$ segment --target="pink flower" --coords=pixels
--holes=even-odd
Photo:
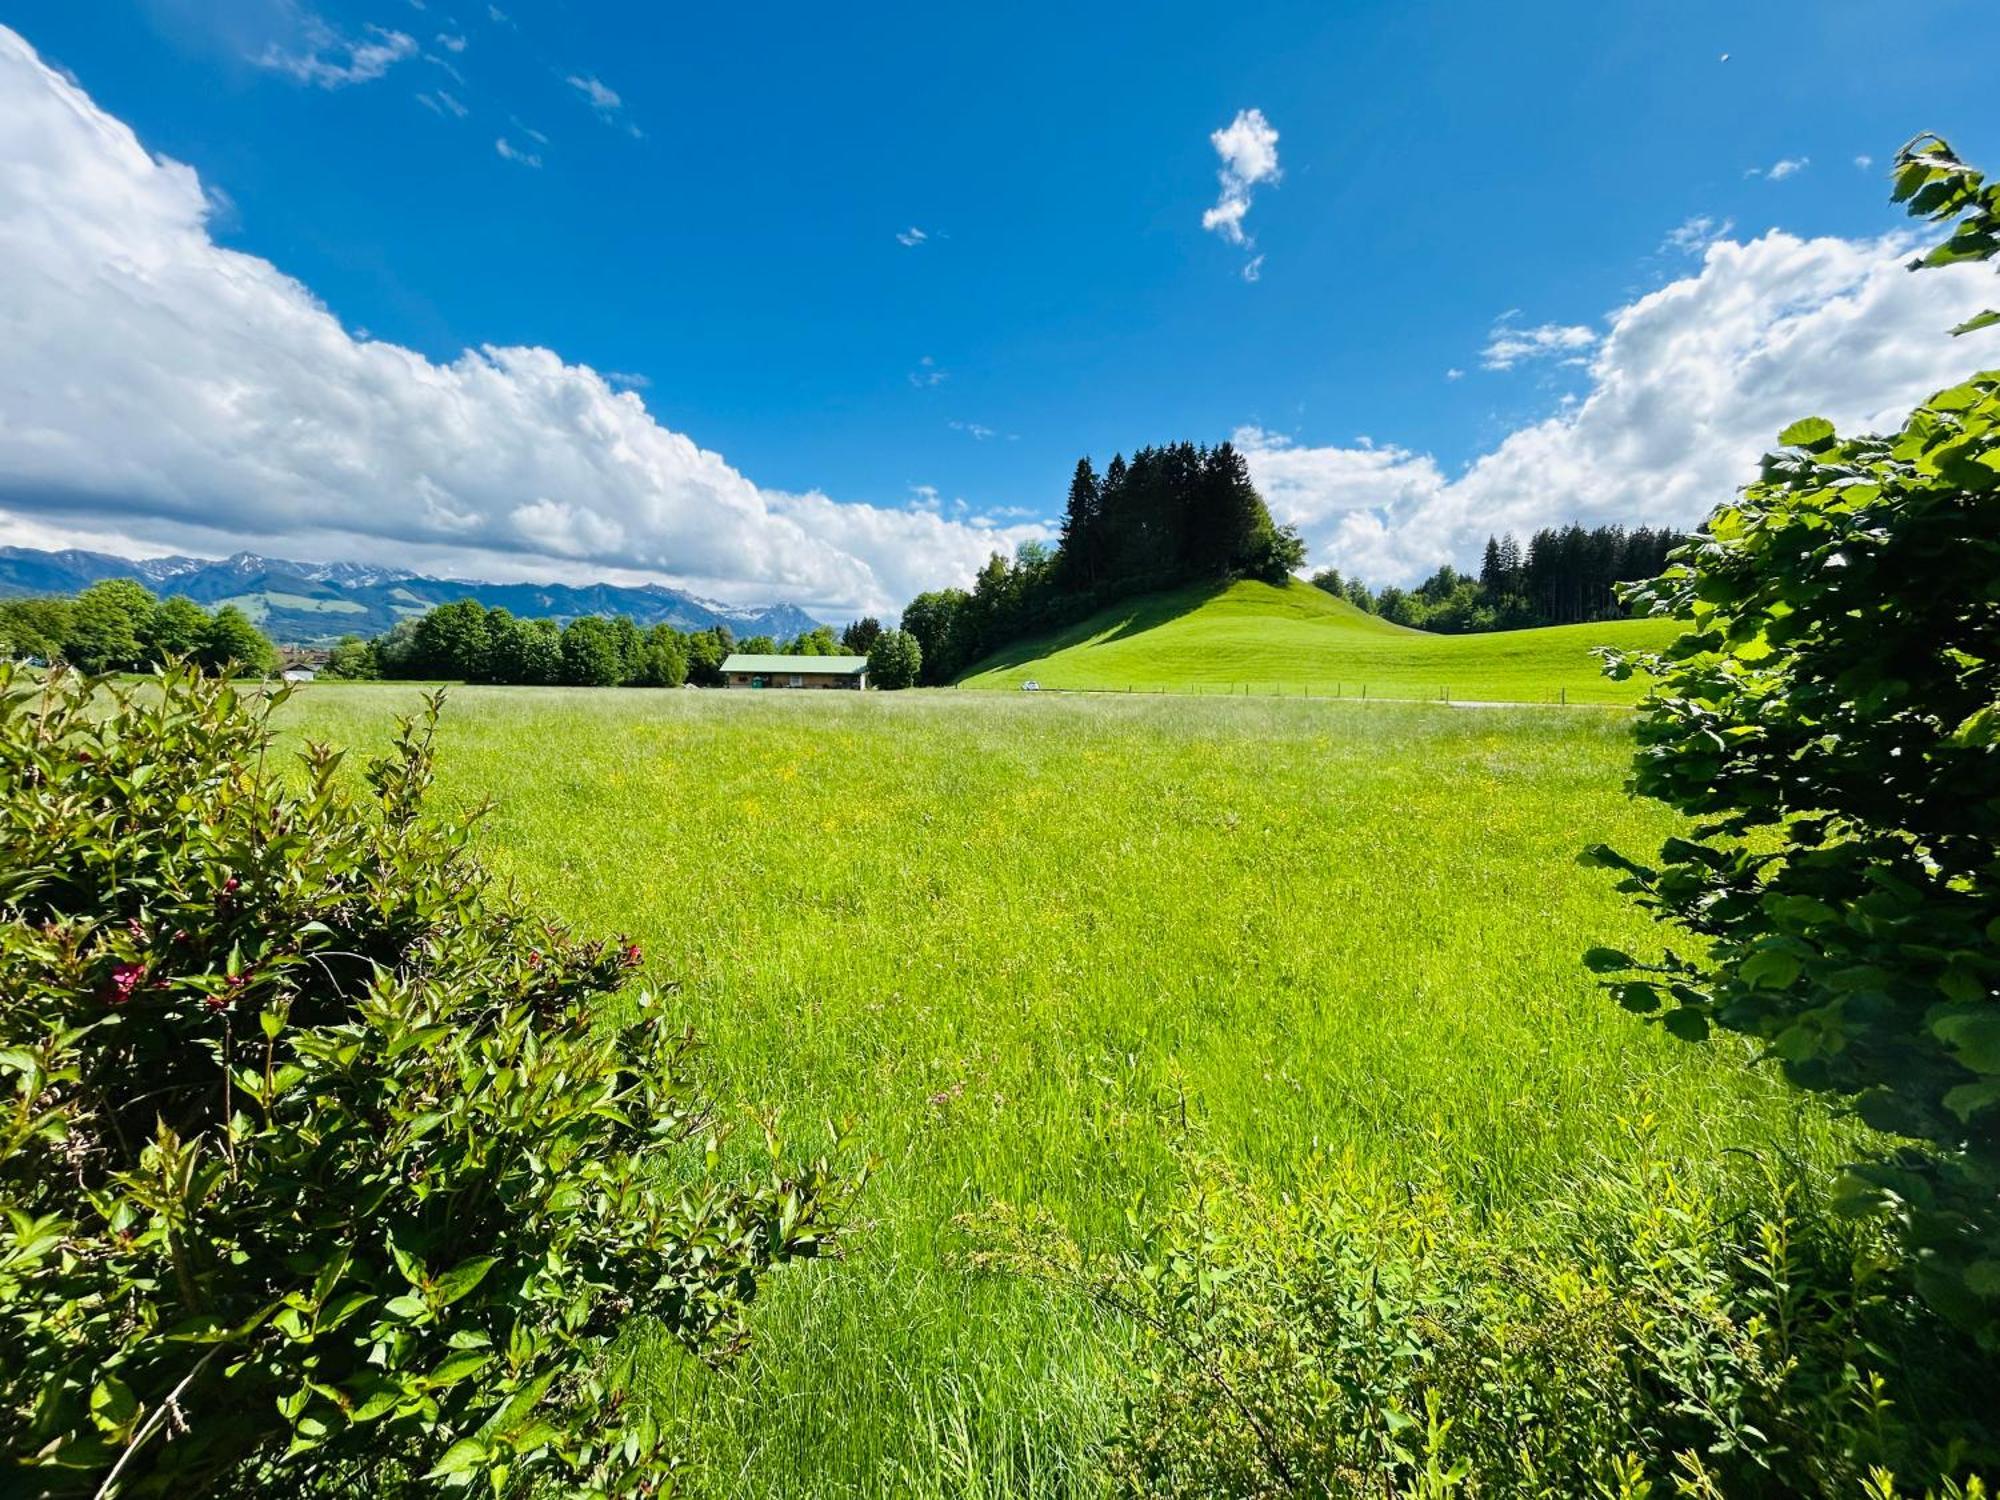
[[[623,960],[626,968],[638,968],[643,961],[642,949],[637,942],[627,943],[623,951]]]
[[[100,989],[100,994],[107,1004],[116,1006],[128,1003],[134,991],[146,976],[146,967],[140,963],[122,963],[113,966],[109,981]]]

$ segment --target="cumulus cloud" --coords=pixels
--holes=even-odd
[[[1488,370],[1505,371],[1524,361],[1558,357],[1572,363],[1581,362],[1579,353],[1597,342],[1597,333],[1587,326],[1547,324],[1531,327],[1514,325],[1511,312],[1496,323],[1482,352],[1482,366]]]
[[[272,42],[250,59],[257,65],[321,88],[332,89],[379,79],[396,63],[417,54],[417,41],[405,33],[370,24],[361,38],[345,35],[314,13],[286,7],[298,39],[291,46]]]
[[[1591,362],[1589,392],[1542,421],[1516,431],[1453,477],[1428,456],[1394,448],[1305,445],[1251,428],[1237,436],[1277,518],[1300,525],[1315,556],[1375,582],[1409,582],[1443,562],[1472,563],[1486,534],[1570,523],[1693,525],[1755,475],[1756,460],[1794,418],[1822,414],[1846,431],[1891,429],[1923,397],[1963,377],[1980,356],[1944,331],[1983,306],[1991,282],[1978,266],[1910,273],[1908,237],[1853,241],[1770,232],[1746,243],[1721,241],[1709,246],[1700,270],[1613,312]]]
[[[1280,176],[1277,148],[1279,136],[1259,109],[1241,110],[1229,125],[1211,133],[1210,140],[1220,158],[1218,202],[1203,213],[1203,229],[1220,234],[1229,243],[1243,247],[1251,242],[1243,223],[1252,202],[1252,189],[1260,183],[1275,182]]]
[[[396,562],[472,576],[658,577],[736,600],[786,597],[830,614],[891,609],[920,589],[968,578],[988,553],[1046,533],[1040,526],[980,527],[936,515],[759,488],[720,456],[652,419],[639,397],[545,348],[484,346],[446,362],[349,332],[309,291],[264,259],[218,246],[209,233],[210,202],[190,167],[149,155],[133,134],[0,26],[0,328],[0,533],[28,537],[53,528],[134,548],[216,552],[238,545],[309,558]]]

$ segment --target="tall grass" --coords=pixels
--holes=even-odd
[[[1475,1218],[1533,1229],[1576,1164],[1627,1152],[1641,1114],[1654,1152],[1702,1161],[1737,1147],[1832,1161],[1829,1129],[1725,1047],[1691,1049],[1655,1034],[1600,998],[1577,958],[1593,942],[1647,951],[1655,935],[1574,853],[1587,842],[1646,848],[1672,825],[1619,789],[1629,746],[1624,716],[1299,700],[936,694],[766,694],[454,689],[440,748],[445,797],[498,797],[486,855],[548,906],[589,928],[631,931],[707,1045],[706,1076],[723,1098],[774,1111],[795,1136],[843,1115],[882,1164],[864,1202],[870,1223],[849,1262],[776,1279],[745,1362],[713,1375],[657,1349],[659,1399],[696,1457],[691,1492],[724,1496],[1092,1494],[1123,1330],[1058,1292],[974,1272],[957,1219],[1001,1201],[1044,1207],[1085,1243],[1116,1243],[1135,1194],[1170,1192],[1185,1118],[1243,1175],[1280,1191],[1314,1163],[1387,1184],[1422,1178]],[[286,712],[297,732],[357,746],[378,742],[416,695],[406,687],[309,689]]]

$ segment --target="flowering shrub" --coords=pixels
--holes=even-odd
[[[332,749],[307,747],[301,771],[271,753],[273,696],[175,667],[137,689],[60,673],[37,682],[0,666],[0,1457],[6,1493],[194,1494],[259,1475],[291,1494],[336,1474],[345,1486],[397,1474],[506,1494],[545,1484],[592,1495],[651,1490],[674,1459],[629,1391],[622,1331],[642,1319],[713,1359],[737,1349],[760,1278],[781,1263],[826,1253],[848,1184],[825,1165],[771,1169],[757,1182],[719,1181],[709,1112],[683,1079],[688,1038],[671,1034],[650,993],[620,994],[642,962],[638,947],[578,939],[497,892],[468,849],[470,823],[426,816],[436,699],[357,785]]]

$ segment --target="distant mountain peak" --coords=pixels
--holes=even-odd
[[[230,601],[247,610],[279,644],[325,644],[347,633],[370,635],[388,630],[401,618],[456,599],[474,598],[490,607],[505,607],[518,616],[568,619],[591,614],[628,614],[643,627],[663,622],[688,631],[723,624],[738,634],[790,638],[823,623],[794,605],[736,606],[657,583],[632,586],[543,582],[504,584],[464,579],[444,579],[400,569],[349,562],[312,563],[270,558],[244,549],[222,560],[174,556],[135,560],[79,549],[52,551],[0,545],[0,597],[73,593],[107,578],[132,578],[163,594],[181,594],[207,605]]]

